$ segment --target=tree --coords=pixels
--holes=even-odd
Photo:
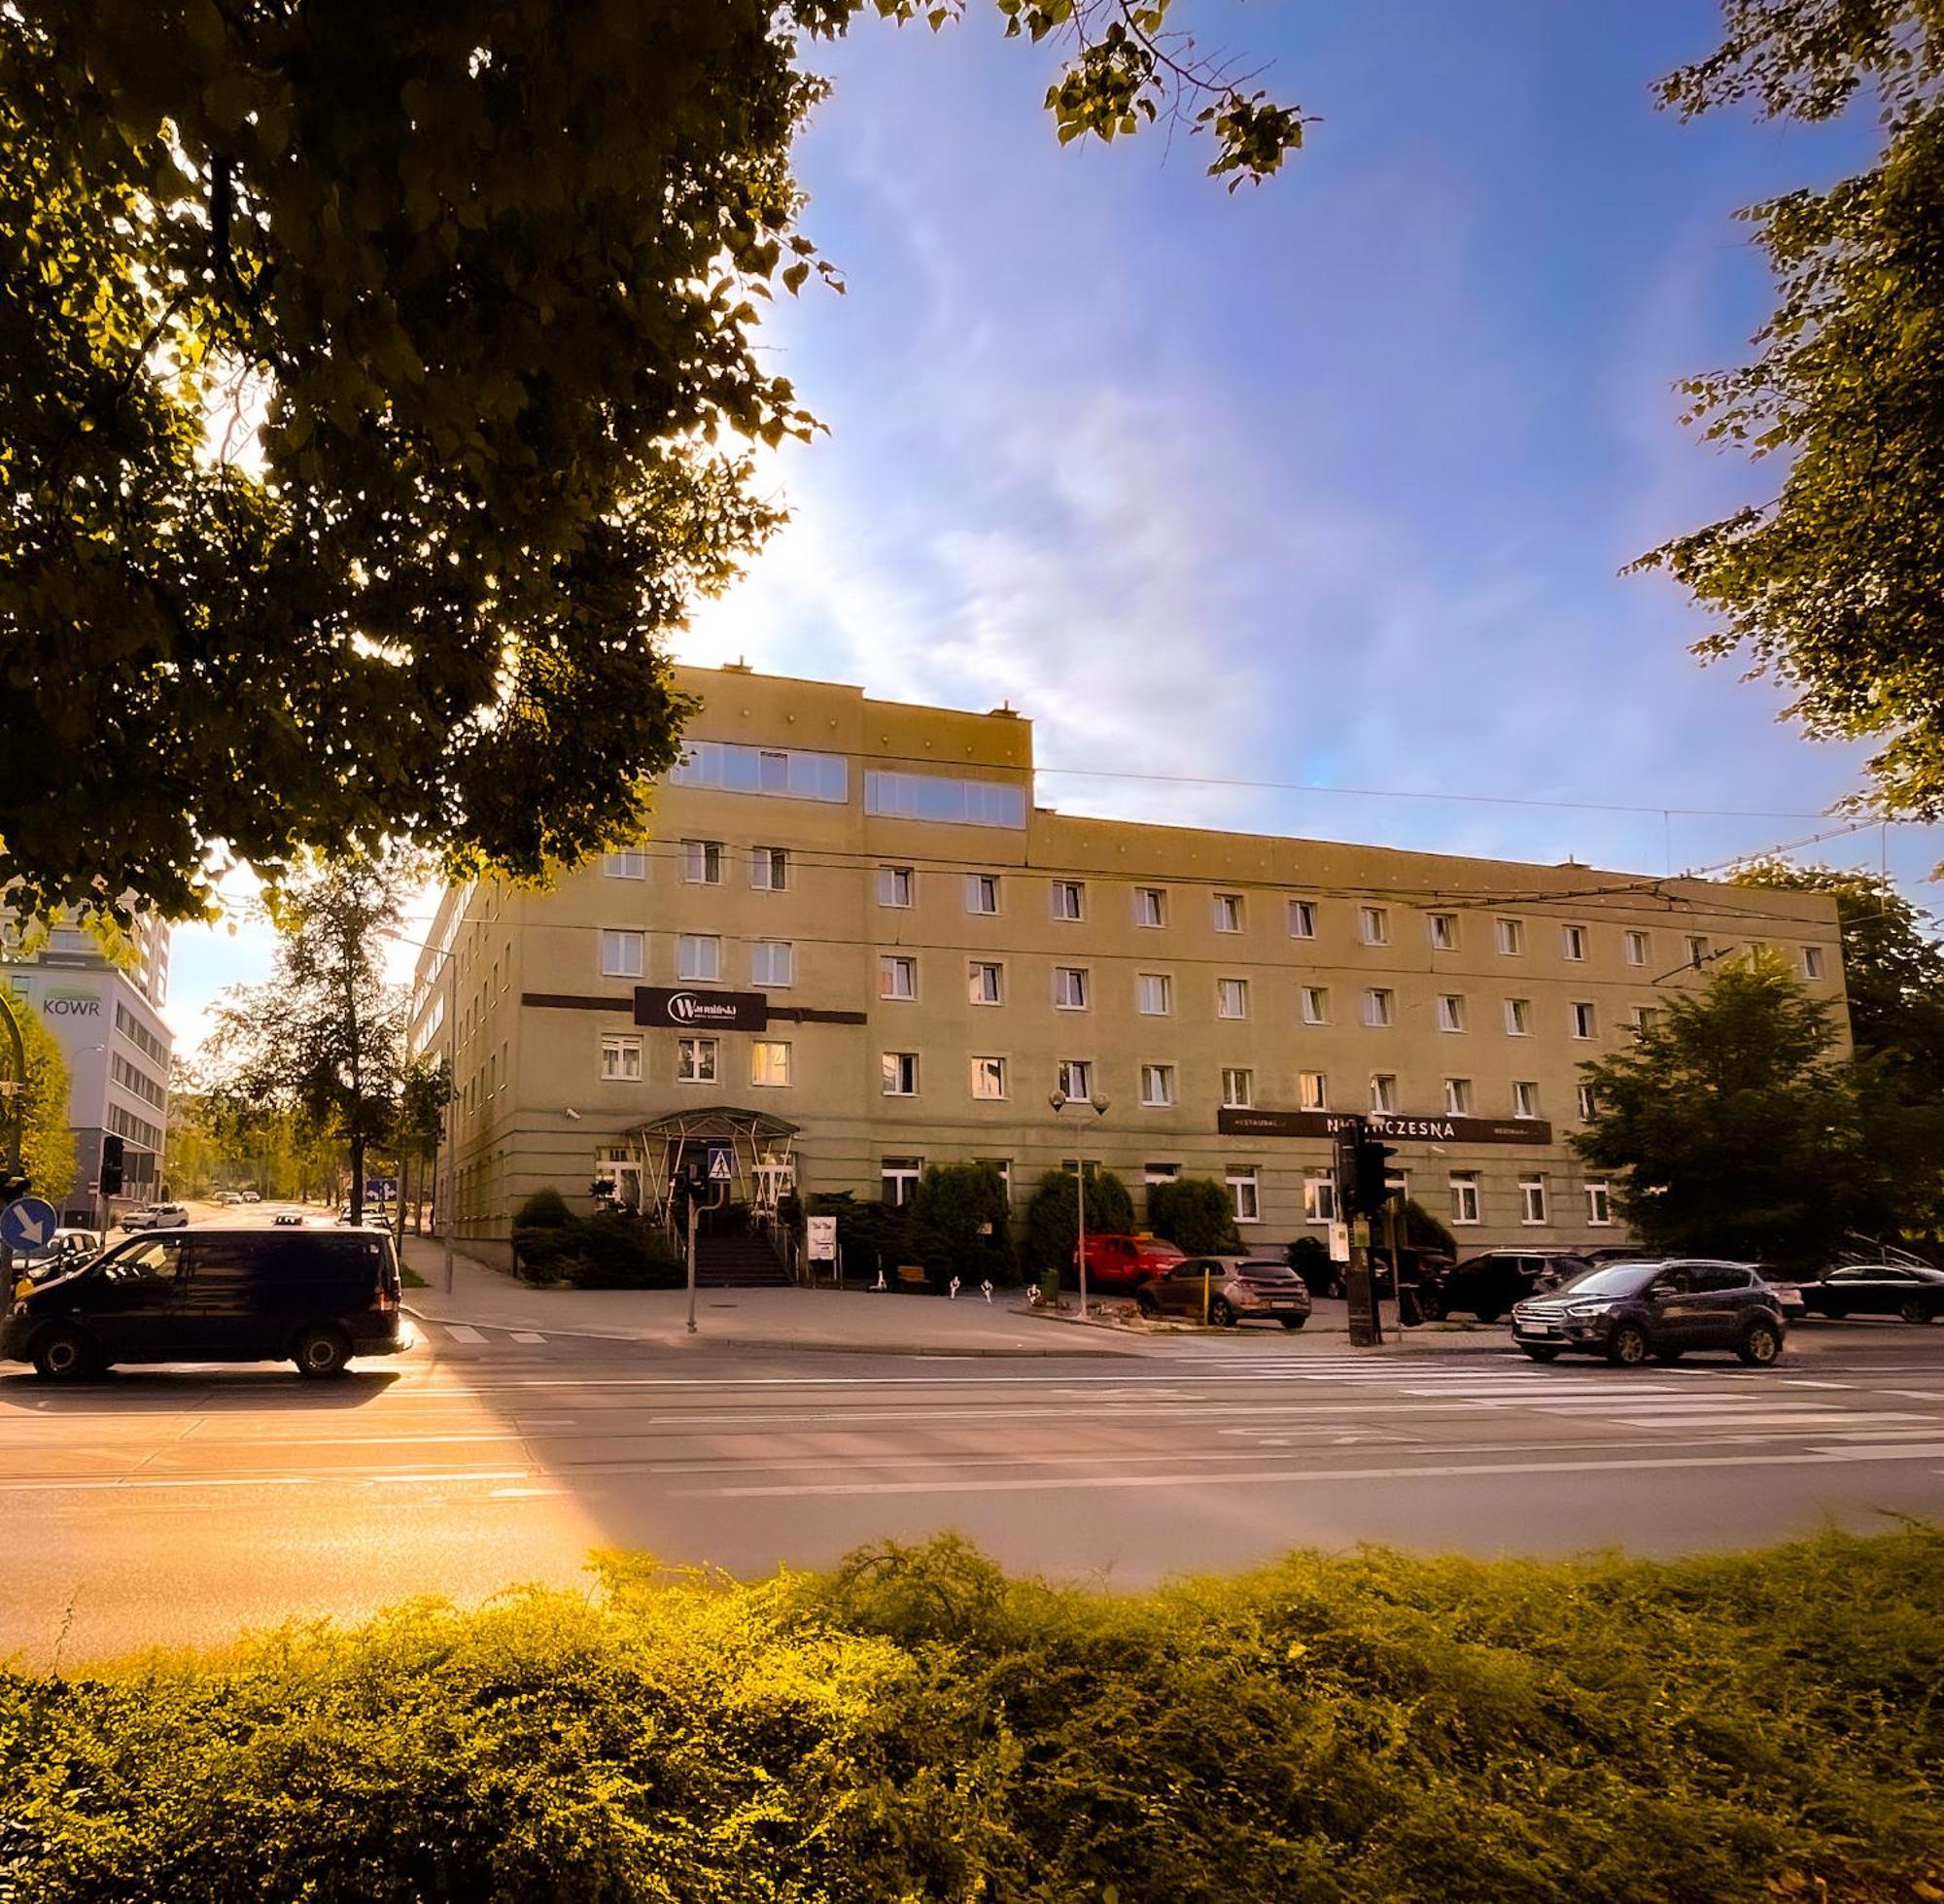
[[[216,1009],[206,1052],[225,1092],[244,1105],[334,1125],[349,1152],[352,1216],[362,1218],[366,1150],[387,1138],[397,1116],[403,1057],[404,997],[383,980],[383,938],[399,921],[404,897],[416,884],[414,868],[399,863],[357,862],[306,870],[292,883],[274,910],[280,932],[272,980],[260,986],[229,988]]]
[[[1844,110],[1866,85],[1881,100],[1884,143],[1873,167],[1823,191],[1793,190],[1745,213],[1777,279],[1778,306],[1756,336],[1753,363],[1689,381],[1690,422],[1759,458],[1781,452],[1787,467],[1774,500],[1670,541],[1642,559],[1683,582],[1721,622],[1698,650],[1713,657],[1742,649],[1794,693],[1788,712],[1815,735],[1881,742],[1869,768],[1882,809],[1931,818],[1944,813],[1944,280],[1937,236],[1944,206],[1944,17],[1930,0],[1724,0],[1727,34],[1712,56],[1663,82],[1662,100],[1686,116],[1752,100],[1761,117],[1822,121]]]
[[[59,1205],[72,1190],[77,1173],[77,1154],[70,1115],[70,1078],[60,1045],[34,1014],[11,999],[3,1008],[10,1011],[20,1036],[25,1061],[24,1080],[15,1078],[11,1044],[0,1030],[0,1062],[10,1083],[20,1085],[3,1110],[11,1138],[13,1119],[19,1119],[21,1171],[30,1181],[32,1194]]]
[[[813,430],[794,389],[757,357],[759,302],[827,270],[800,230],[790,147],[823,87],[802,65],[803,41],[841,34],[859,12],[942,24],[963,0],[442,0],[438,6],[313,6],[306,0],[20,0],[0,10],[0,607],[7,696],[0,698],[0,882],[23,910],[206,912],[220,869],[241,858],[275,883],[303,862],[416,846],[454,872],[534,877],[640,828],[647,780],[674,763],[685,705],[670,684],[664,643],[694,593],[720,588],[780,519],[753,491],[749,447]],[[1169,0],[994,0],[1011,33],[1064,40],[1069,60],[1046,98],[1061,137],[1113,137],[1164,115],[1206,127],[1219,176],[1264,179],[1302,142],[1302,116],[1231,83],[1167,23]]]
[[[1156,1235],[1174,1243],[1188,1255],[1239,1254],[1243,1248],[1235,1223],[1232,1200],[1225,1185],[1210,1179],[1184,1178],[1149,1186],[1147,1195],[1149,1225]]]
[[[934,1282],[956,1275],[968,1284],[987,1279],[999,1283],[1011,1282],[1013,1270],[1007,1189],[1003,1176],[990,1164],[975,1162],[927,1166],[915,1190],[908,1214],[908,1242],[914,1254],[932,1273]]]
[[[1071,1260],[1077,1243],[1078,1214],[1075,1175],[1057,1170],[1043,1174],[1026,1206],[1024,1249],[1026,1267],[1035,1272],[1060,1267]],[[1086,1180],[1086,1215],[1089,1233],[1128,1233],[1135,1228],[1132,1201],[1123,1181],[1111,1170],[1090,1170]]]
[[[1585,1161],[1608,1175],[1619,1210],[1650,1249],[1803,1263],[1825,1258],[1852,1227],[1895,1227],[1908,1205],[1903,1179],[1911,1161],[1886,1154],[1887,1131],[1865,1109],[1869,1072],[1844,1056],[1831,1006],[1808,996],[1772,955],[1721,965],[1702,991],[1671,995],[1654,1026],[1639,1033],[1631,1049],[1580,1067],[1594,1093],[1594,1117],[1571,1141]]]

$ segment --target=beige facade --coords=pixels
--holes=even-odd
[[[446,893],[414,988],[414,1044],[451,1053],[456,1080],[457,1234],[479,1246],[503,1240],[519,1200],[547,1183],[575,1197],[600,1173],[651,1200],[667,1165],[665,1122],[719,1107],[767,1120],[736,1152],[738,1196],[773,1193],[786,1163],[802,1190],[900,1194],[922,1164],[976,1159],[1005,1163],[1020,1199],[1043,1172],[1084,1154],[1139,1185],[1172,1171],[1227,1181],[1252,1242],[1322,1232],[1331,1208],[1327,1136],[1272,1134],[1276,1113],[1390,1111],[1414,1132],[1390,1137],[1410,1191],[1469,1243],[1586,1245],[1622,1238],[1565,1140],[1580,1120],[1579,1066],[1626,1041],[1637,1020],[1732,952],[1772,946],[1820,996],[1843,997],[1834,902],[1821,895],[1060,815],[1032,806],[1031,725],[1005,710],[980,715],[873,701],[857,689],[726,670],[678,672],[703,708],[689,727],[690,760],[658,793],[653,836],[534,893],[489,884]],[[636,987],[763,994],[769,1021],[761,1032],[636,1023]]]

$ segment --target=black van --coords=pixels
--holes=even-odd
[[[353,1355],[395,1354],[408,1345],[400,1314],[400,1278],[392,1237],[372,1231],[209,1228],[141,1233],[18,1298],[0,1326],[0,1360],[30,1361],[45,1379],[80,1379],[121,1363],[292,1360],[304,1377],[341,1375]]]

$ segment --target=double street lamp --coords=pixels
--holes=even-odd
[[[1084,1155],[1076,1159],[1076,1195],[1078,1247],[1077,1258],[1079,1288],[1079,1314],[1084,1321],[1088,1314],[1088,1291],[1086,1253],[1085,1178],[1086,1161]],[[1071,1099],[1063,1090],[1056,1089],[1050,1095],[1049,1102],[1057,1117],[1071,1103],[1092,1108],[1097,1116],[1104,1117],[1109,1107],[1109,1099],[1102,1093],[1096,1092],[1087,1099]]]

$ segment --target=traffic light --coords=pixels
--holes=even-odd
[[[1388,1160],[1396,1154],[1395,1148],[1382,1143],[1364,1126],[1359,1125],[1354,1140],[1355,1160],[1353,1175],[1356,1188],[1356,1201],[1353,1206],[1357,1214],[1374,1217],[1389,1199]]]
[[[1335,1131],[1336,1201],[1339,1216],[1346,1220],[1361,1213],[1360,1185],[1361,1148],[1365,1130],[1361,1120],[1350,1120]]]
[[[98,1185],[100,1196],[111,1197],[121,1194],[123,1187],[124,1142],[120,1135],[109,1133],[103,1136]]]
[[[33,1184],[30,1176],[21,1172],[10,1171],[0,1165],[0,1202],[9,1202],[29,1193]]]

